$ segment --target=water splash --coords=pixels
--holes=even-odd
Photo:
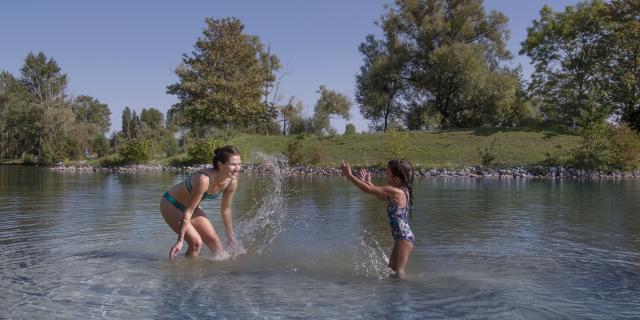
[[[259,172],[269,172],[266,176],[270,179],[264,189],[270,190],[259,199],[255,199],[255,205],[240,219],[235,228],[238,245],[231,253],[233,257],[246,252],[245,246],[250,246],[254,248],[256,252],[261,253],[268,247],[285,228],[286,209],[285,200],[284,181],[288,166],[288,162],[287,158],[281,155],[268,155],[257,151],[257,158],[261,160],[261,164],[258,169]]]
[[[374,235],[365,229],[364,228],[358,240],[358,243],[354,247],[354,269],[356,273],[369,277],[374,277],[380,279],[388,278],[394,272],[388,268],[389,259],[383,249],[375,238]]]

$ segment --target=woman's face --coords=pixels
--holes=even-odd
[[[234,180],[237,176],[237,175],[241,168],[241,160],[240,156],[235,155],[237,156],[231,156],[226,164],[219,162],[219,166],[220,170],[230,178]]]

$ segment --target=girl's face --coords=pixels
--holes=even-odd
[[[221,172],[229,178],[234,179],[238,176],[237,175],[241,168],[241,160],[240,156],[235,155],[237,156],[231,156],[226,164],[225,164],[221,162],[220,161],[218,166]]]
[[[398,186],[399,184],[399,178],[396,176],[394,176],[390,168],[391,167],[387,167],[386,172],[386,178],[387,184],[394,186]]]

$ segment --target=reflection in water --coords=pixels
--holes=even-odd
[[[373,318],[554,318],[635,319],[640,317],[640,181],[550,181],[453,178],[422,179],[415,182],[416,200],[411,224],[416,237],[416,245],[407,269],[408,281],[391,281],[383,274],[393,242],[387,223],[384,203],[355,189],[342,177],[262,175],[241,175],[233,207],[234,221],[247,253],[226,261],[212,261],[206,258],[167,260],[166,254],[175,237],[157,210],[163,189],[185,178],[185,174],[165,173],[122,174],[50,172],[43,168],[0,166],[0,288],[0,318],[50,318],[81,319],[97,317],[128,318]],[[210,219],[221,233],[220,202],[204,203]]]

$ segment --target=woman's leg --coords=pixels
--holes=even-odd
[[[224,252],[224,249],[222,243],[217,234],[212,224],[202,209],[198,208],[194,212],[194,213],[191,219],[191,225],[195,228],[202,238],[203,243],[208,246],[211,251],[215,254]]]
[[[177,235],[179,232],[179,228],[180,224],[183,214],[184,213],[166,200],[167,199],[162,198],[160,206],[160,210],[164,219],[166,222]],[[203,241],[197,230],[192,226],[188,226],[185,235],[185,240],[188,244],[188,248],[185,254],[187,256],[198,256],[202,247]]]
[[[404,278],[405,274],[404,270],[408,262],[410,254],[413,248],[413,243],[409,241],[405,240],[395,240],[394,250],[396,253],[396,258],[395,262],[396,262],[395,268],[391,268],[396,272],[396,276],[400,278]]]

